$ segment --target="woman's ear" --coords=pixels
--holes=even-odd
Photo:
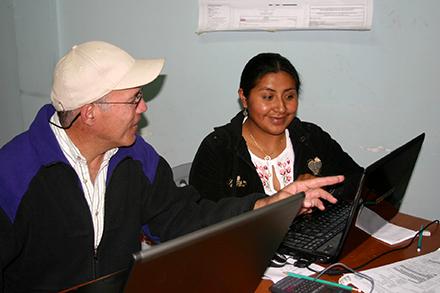
[[[239,96],[241,103],[243,107],[244,108],[246,109],[248,107],[247,102],[247,98],[244,96],[242,88],[241,87],[238,91]]]

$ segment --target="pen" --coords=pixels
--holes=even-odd
[[[424,227],[422,223],[420,230],[419,231],[419,237],[417,247],[417,252],[420,252],[422,247],[422,245],[423,231]]]
[[[304,279],[317,282],[319,283],[326,284],[331,286],[338,287],[343,289],[352,291],[353,289],[352,287],[324,280],[302,275],[296,274],[297,273],[288,272],[288,276],[296,277],[297,278]]]

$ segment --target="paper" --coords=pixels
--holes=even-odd
[[[290,257],[291,256],[285,255],[286,258],[288,258],[286,265],[282,267],[269,267],[264,274],[263,278],[268,279],[275,283],[287,276],[287,273],[290,272],[302,275],[309,276],[313,274],[315,274],[316,273],[306,268],[299,268],[294,266],[293,263],[295,260]],[[310,267],[311,268],[316,271],[320,271],[324,269],[325,268],[315,264],[311,264]]]
[[[367,30],[371,29],[373,9],[373,0],[199,0],[199,14],[198,33],[213,31],[246,30],[265,30],[269,31],[301,29],[342,29]]]
[[[398,226],[388,222],[377,214],[371,210],[365,207],[361,207],[356,222],[356,227],[371,235],[371,236],[388,244],[393,245],[401,242],[405,240],[410,239],[416,235],[417,231]]]
[[[440,292],[440,250],[427,254],[373,269],[362,271],[362,273],[366,274],[374,279],[374,293],[391,293],[396,292],[429,293]],[[339,283],[346,285],[351,284],[365,292],[369,292],[371,288],[371,283],[353,274],[345,274],[339,279]]]

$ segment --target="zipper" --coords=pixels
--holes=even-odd
[[[97,277],[97,273],[98,259],[98,255],[97,248],[94,248],[93,251],[93,258],[92,265],[93,279],[96,279]]]

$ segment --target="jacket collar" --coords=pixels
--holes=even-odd
[[[229,123],[223,126],[214,128],[216,132],[225,132],[229,135],[222,136],[231,138],[223,143],[225,143],[225,147],[236,153],[252,166],[251,158],[244,140],[242,136],[242,127],[244,116],[241,111],[233,117]],[[295,117],[293,121],[289,124],[288,128],[294,151],[295,157],[300,158],[305,148],[309,148],[309,139],[310,135],[309,132],[304,129],[304,125],[298,117]],[[295,172],[295,179],[299,170],[300,160],[295,160],[295,164],[294,168]]]
[[[239,141],[242,137],[242,127],[244,118],[245,118],[242,112],[240,111],[231,119],[229,123],[223,126],[213,128],[217,131],[221,131],[221,129],[223,129],[229,133],[234,141]]]
[[[40,161],[41,165],[48,165],[60,162],[64,163],[69,164],[62,151],[58,144],[57,140],[53,132],[50,128],[49,121],[52,116],[55,112],[54,106],[47,104],[42,107],[37,114],[29,129],[29,133],[30,141]]]

